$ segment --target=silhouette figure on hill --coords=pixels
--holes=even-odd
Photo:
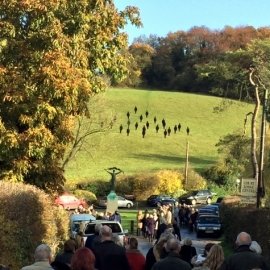
[[[162,122],[163,129],[165,129],[166,125],[166,122],[164,118],[163,117]]]
[[[135,115],[137,112],[137,107],[135,105],[134,109]]]
[[[130,112],[128,110],[127,114],[128,120],[130,116]]]
[[[154,123],[156,123],[157,119],[155,115],[154,119]]]
[[[167,134],[167,130],[165,128],[164,133],[164,138],[166,138]]]
[[[130,122],[131,124],[130,119],[128,119],[127,124],[129,126],[130,126]]]
[[[190,131],[189,127],[188,126],[186,130],[187,134],[188,135],[189,135]]]
[[[147,116],[148,118],[149,113],[147,110],[145,114],[147,119]]]
[[[171,128],[169,126],[168,131],[168,136],[170,136],[171,132]]]
[[[146,125],[146,126],[148,130],[150,125],[148,121],[147,120]]]
[[[143,118],[142,114],[141,116],[140,114],[140,122],[142,122]]]
[[[143,139],[145,137],[146,133],[146,127],[144,125],[142,129],[142,133]]]
[[[136,122],[135,125],[135,130],[137,130],[138,126],[138,122]]]
[[[178,126],[178,130],[180,133],[181,128],[181,124],[179,122]]]
[[[175,125],[174,128],[174,132],[176,135],[177,129],[177,125]]]
[[[130,129],[128,128],[127,128],[127,135],[128,137],[130,133]]]
[[[122,123],[119,128],[120,132],[121,134],[123,129]]]
[[[159,125],[156,125],[156,133],[158,133],[159,129]]]

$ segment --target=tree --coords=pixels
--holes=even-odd
[[[87,152],[91,157],[93,149],[96,147],[96,141],[91,141],[91,144],[87,143],[87,138],[92,135],[106,132],[112,128],[116,120],[116,115],[109,110],[105,110],[108,106],[103,98],[102,93],[91,98],[88,104],[89,116],[87,117],[83,115],[75,118],[73,133],[74,138],[70,146],[67,150],[64,158],[62,164],[62,169],[65,169],[67,165],[72,159],[76,158],[76,153],[83,151]]]
[[[114,80],[122,80],[128,72],[126,66],[129,60],[120,53],[127,48],[127,35],[120,31],[130,19],[132,24],[140,25],[139,13],[135,7],[128,7],[123,11],[118,11],[111,0],[73,1],[61,0],[51,1],[31,0],[27,1],[7,0],[0,0],[0,138],[0,179],[5,180],[23,181],[48,190],[61,188],[65,181],[61,164],[66,148],[73,140],[72,131],[74,118],[81,115],[89,116],[87,105],[91,96],[106,87],[105,75],[109,76]]]
[[[266,89],[268,89],[270,85],[270,39],[260,40],[253,40],[244,50],[241,49],[234,52],[227,53],[226,61],[219,63],[224,65],[230,75],[227,79],[223,77],[223,82],[229,81],[229,79],[234,82],[240,78],[242,82],[246,87],[249,101],[253,101],[255,105],[253,112],[248,113],[248,115],[252,115],[251,124],[251,144],[250,151],[253,170],[252,175],[258,182],[258,190],[260,190],[260,196],[263,196],[264,192],[263,171],[262,164],[263,166],[263,157],[261,154],[263,150],[264,146],[261,145],[259,154],[258,139],[258,119],[261,102],[267,98],[267,93]],[[264,138],[265,131],[263,126],[261,133],[261,143]],[[233,72],[237,66],[238,73]],[[261,114],[265,115],[265,109]],[[270,106],[267,103],[265,107]],[[225,85],[221,84],[221,88]]]

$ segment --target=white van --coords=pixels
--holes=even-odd
[[[84,222],[85,225],[83,231],[83,235],[85,242],[87,238],[87,237],[94,234],[95,232],[95,225],[98,223],[109,226],[112,230],[113,235],[114,234],[117,234],[119,237],[120,241],[122,244],[123,246],[126,242],[126,234],[128,233],[127,229],[125,232],[123,229],[120,223],[116,221],[100,220],[93,220],[95,221],[91,221],[88,223]]]

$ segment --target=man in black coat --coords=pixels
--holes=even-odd
[[[112,241],[112,231],[110,227],[105,225],[101,228],[100,232],[101,236],[101,243],[94,248],[94,252],[96,259],[95,267],[99,270],[130,270],[130,268],[124,247],[120,246],[116,244]]]
[[[153,267],[152,266],[152,270],[169,270],[167,269],[174,270],[192,270],[191,266],[180,258],[179,253],[181,248],[180,243],[178,239],[172,238],[174,239],[169,239],[166,244],[166,250],[170,253],[165,258],[155,263]]]
[[[237,237],[236,242],[237,247],[234,253],[225,260],[221,267],[221,270],[244,270],[255,269],[268,270],[270,269],[267,265],[264,258],[260,255],[250,250],[249,247],[252,241],[250,236],[249,234],[245,232],[241,232]]]

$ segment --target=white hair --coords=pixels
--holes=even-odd
[[[35,261],[48,261],[51,257],[51,250],[49,246],[45,244],[42,244],[38,246],[35,251]]]

